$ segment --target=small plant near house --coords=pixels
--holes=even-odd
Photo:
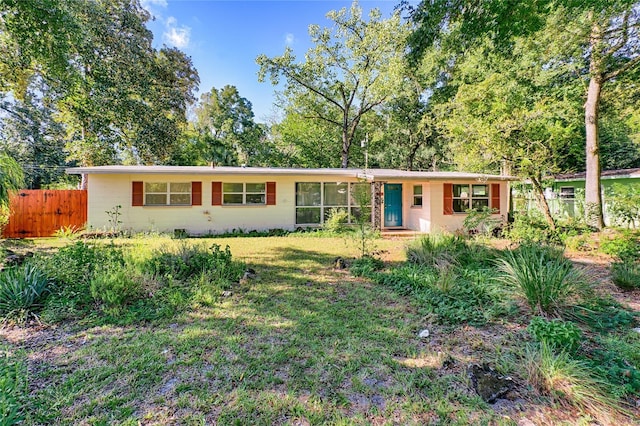
[[[359,252],[361,257],[373,256],[375,249],[375,241],[380,234],[372,227],[371,220],[371,203],[372,199],[371,194],[371,189],[369,185],[356,185],[353,193],[353,197],[359,209],[358,213],[353,215],[352,220],[356,225],[353,239],[357,242]]]
[[[0,273],[0,317],[6,319],[15,320],[20,322],[25,320],[41,309],[45,298],[49,294],[51,286],[51,281],[45,274],[34,265],[30,263],[8,269]]]
[[[348,212],[344,209],[339,208],[331,210],[329,216],[325,221],[322,227],[326,231],[330,234],[341,234],[348,231],[348,222],[349,216]]]
[[[141,288],[140,284],[131,273],[132,272],[125,269],[110,270],[102,271],[94,276],[90,283],[90,291],[93,298],[102,304],[107,312],[116,313],[127,304],[131,304],[141,296]]]
[[[603,237],[600,243],[600,251],[604,253],[617,258],[624,262],[632,262],[640,260],[640,234],[638,231],[622,230],[608,237]]]
[[[55,231],[54,235],[58,238],[70,240],[76,239],[80,233],[81,229],[79,229],[75,226],[64,226]]]
[[[109,230],[110,232],[119,233],[121,230],[121,224],[123,223],[121,219],[122,213],[121,214],[122,205],[116,205],[110,210],[105,211],[108,217]]]
[[[530,322],[528,329],[529,333],[539,342],[547,345],[554,350],[574,352],[577,349],[582,339],[582,332],[574,323],[557,319],[548,320],[542,317],[534,317]]]
[[[497,280],[512,288],[526,300],[533,313],[544,315],[551,315],[567,304],[570,298],[583,292],[587,289],[586,278],[582,272],[574,267],[570,261],[563,256],[561,251],[555,248],[536,245],[522,245],[518,249],[506,251],[503,257],[496,261],[500,275]]]
[[[366,277],[370,278],[374,277],[375,273],[383,268],[384,264],[381,260],[371,256],[364,256],[354,260],[351,265],[350,270],[351,274],[358,277]]]
[[[621,289],[628,291],[640,289],[640,262],[635,262],[628,261],[624,262],[616,262],[611,265],[612,280],[615,285]]]

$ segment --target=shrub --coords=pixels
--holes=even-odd
[[[182,242],[175,248],[165,247],[155,252],[151,258],[143,266],[143,270],[157,277],[172,278],[180,280],[185,280],[199,276],[204,270],[209,272],[218,279],[235,281],[239,279],[244,269],[244,264],[232,261],[232,255],[228,246],[223,250],[217,243],[208,248],[203,244],[195,244],[191,245],[186,242]]]
[[[611,238],[604,238],[600,243],[600,251],[606,254],[616,257],[621,260],[631,262],[640,260],[640,233],[625,230],[616,234]]]
[[[410,243],[406,250],[407,258],[409,262],[422,265],[433,266],[440,262],[456,263],[461,253],[467,249],[465,241],[460,236],[449,234],[428,234]]]
[[[529,333],[539,342],[548,345],[550,348],[562,351],[573,351],[578,348],[582,337],[582,332],[573,322],[566,322],[559,319],[554,319],[550,321],[541,317],[534,317],[530,322],[528,329]]]
[[[141,285],[134,279],[129,271],[125,269],[105,271],[95,274],[90,283],[90,289],[91,295],[95,300],[104,304],[107,309],[111,310],[115,310],[133,302],[141,296]]]
[[[634,311],[625,308],[610,297],[605,298],[599,297],[591,297],[586,300],[568,308],[563,313],[563,317],[584,324],[597,331],[609,331],[622,328],[627,328],[634,323],[637,315]]]
[[[524,243],[539,243],[558,242],[558,238],[557,233],[553,231],[543,217],[539,215],[525,214],[516,214],[506,233],[506,236],[513,241]]]
[[[613,393],[620,397],[626,397],[640,394],[640,335],[636,332],[632,330],[623,335],[609,335],[598,340],[598,348],[591,352],[585,360],[593,370],[597,374],[609,382],[613,387]]]
[[[50,281],[48,277],[34,265],[27,263],[21,266],[12,268],[0,273],[0,316],[19,320],[23,320],[40,308],[45,297],[50,291]]]
[[[623,184],[615,183],[607,192],[608,204],[607,202],[608,212],[617,224],[633,227],[640,221],[640,185],[636,184]]]
[[[587,412],[601,421],[609,421],[613,418],[618,417],[624,412],[616,399],[608,395],[608,384],[603,380],[591,375],[588,365],[580,361],[571,359],[566,352],[554,353],[548,345],[543,342],[538,348],[529,348],[525,364],[529,382],[544,395],[548,395],[560,403],[565,403]]]
[[[624,290],[632,290],[640,288],[640,263],[636,262],[616,262],[611,265],[612,279],[613,283],[618,287]]]
[[[499,281],[514,288],[520,295],[524,297],[533,312],[539,314],[552,314],[567,303],[570,297],[577,294],[586,287],[585,278],[582,272],[574,268],[571,262],[562,256],[561,252],[554,248],[534,245],[524,245],[515,250],[509,250],[505,252],[504,257],[495,261],[501,274],[498,278]]]
[[[26,365],[20,361],[10,357],[5,354],[0,354],[0,423],[3,425],[14,425],[21,424],[25,418],[25,404],[28,393],[27,372]]]
[[[329,216],[325,221],[323,225],[323,229],[328,232],[332,234],[339,234],[343,233],[347,230],[347,226],[349,215],[346,209],[339,208],[331,210]]]
[[[480,209],[471,209],[467,211],[467,215],[463,222],[463,228],[467,234],[472,235],[490,236],[499,233],[502,223],[502,219],[491,216],[498,211],[488,207],[484,207]]]

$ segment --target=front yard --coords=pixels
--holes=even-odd
[[[187,243],[229,245],[234,260],[240,260],[253,270],[238,281],[211,294],[182,300],[179,292],[162,294],[177,307],[174,314],[150,315],[140,306],[141,315],[112,308],[80,318],[51,322],[43,315],[43,324],[5,325],[0,331],[0,349],[9,355],[4,365],[15,366],[17,382],[27,390],[17,397],[23,406],[27,424],[312,424],[552,424],[594,421],[593,414],[559,402],[536,391],[526,379],[523,363],[531,337],[527,331],[528,318],[517,300],[495,308],[481,320],[442,321],[438,309],[426,309],[418,294],[378,280],[353,277],[347,270],[335,268],[336,257],[356,257],[356,251],[341,238],[286,237],[191,240]],[[473,363],[489,365],[514,379],[515,387],[494,404],[488,404],[474,391],[467,367]],[[403,240],[381,240],[376,243],[387,265],[399,265],[406,260]],[[115,244],[137,253],[184,241],[157,239],[115,240]],[[640,346],[640,339],[632,331],[614,330],[631,345]],[[637,407],[625,407],[617,424],[624,424],[638,414]],[[143,297],[166,290],[144,282]],[[48,246],[46,240],[29,249],[38,251]],[[423,329],[429,329],[428,337],[418,337]]]

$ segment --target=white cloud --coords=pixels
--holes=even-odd
[[[171,46],[179,48],[185,48],[189,46],[191,32],[191,28],[186,26],[178,26],[176,18],[171,16],[166,19],[165,24],[165,30],[163,34],[163,38],[164,42]]]
[[[293,45],[295,38],[293,34],[291,33],[287,33],[285,36],[285,43],[288,47],[289,46]]]
[[[140,4],[145,9],[150,13],[153,13],[153,8],[156,7],[165,8],[169,5],[168,4],[167,0],[142,0]]]

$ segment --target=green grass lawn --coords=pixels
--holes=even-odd
[[[556,410],[551,418],[569,423],[576,417],[563,417],[563,409],[542,399],[531,398],[526,384],[518,376],[526,323],[499,321],[483,327],[436,325],[412,298],[399,295],[393,288],[334,269],[335,257],[356,257],[355,245],[340,238],[287,237],[192,240],[187,242],[229,245],[234,258],[244,261],[258,276],[233,285],[228,294],[209,306],[193,306],[168,319],[138,322],[131,325],[110,325],[86,319],[47,326],[10,327],[0,330],[0,348],[16,358],[25,360],[28,370],[27,424],[256,424],[260,425],[357,424],[515,424],[523,417],[535,419],[541,413]],[[472,390],[465,366],[475,362],[488,362],[503,370],[516,373],[526,404],[521,400],[507,407],[491,407]],[[404,261],[404,240],[378,240],[377,248],[388,263]],[[115,240],[115,244],[132,247],[134,253],[181,242],[165,238]],[[23,243],[28,249],[41,250],[58,244],[58,240],[40,240],[34,243]],[[418,337],[419,331],[427,326],[433,334],[425,340]]]

